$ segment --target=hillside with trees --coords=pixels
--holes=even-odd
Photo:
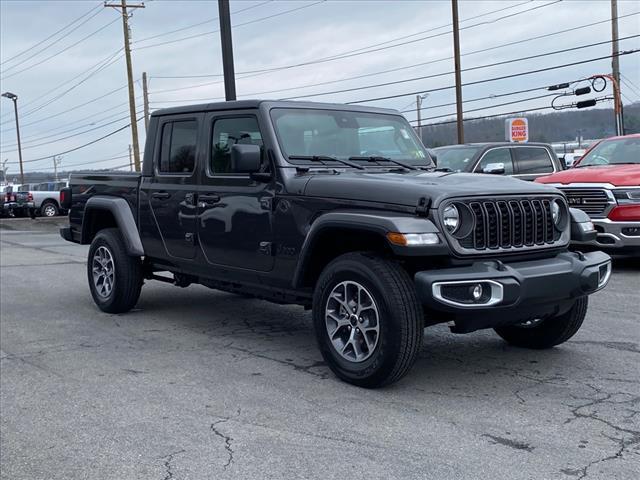
[[[522,114],[529,122],[529,140],[548,143],[572,141],[580,136],[585,139],[597,139],[615,135],[613,109],[592,109],[590,110],[569,110],[543,114]],[[504,141],[505,119],[514,117],[519,115],[465,121],[465,142],[481,142]],[[425,145],[433,147],[457,143],[456,128],[456,123],[423,126],[422,134]],[[624,107],[624,116],[626,133],[640,133],[640,101]]]

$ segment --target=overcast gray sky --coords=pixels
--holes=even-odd
[[[446,73],[435,77],[346,92],[303,97],[308,100],[347,102],[453,86],[451,18],[450,1],[295,1],[231,0],[231,7],[238,98],[274,98],[297,97]],[[129,123],[122,27],[119,13],[97,1],[48,1],[0,0],[0,90],[18,94],[25,171],[53,170],[51,159],[29,161],[69,150],[99,138]],[[610,0],[460,1],[462,69],[508,61],[501,65],[462,72],[463,83],[606,56],[612,51],[609,43],[528,60],[519,58],[611,40]],[[139,112],[142,116],[141,77],[143,70],[150,76],[150,100],[152,109],[224,98],[216,1],[145,1],[145,9],[134,9],[131,21],[134,73]],[[465,101],[573,80],[612,71],[609,59],[464,87]],[[110,167],[128,163],[129,128],[89,146],[63,155],[63,167]],[[549,105],[550,98],[540,98],[506,106],[496,105],[546,94],[543,89],[518,95],[466,103],[465,110],[483,108],[469,116],[484,115]],[[0,160],[9,159],[9,178],[18,173],[13,106],[5,97],[0,103]],[[624,103],[640,101],[640,53],[620,57]],[[441,105],[455,101],[453,89],[431,92],[424,102],[426,123],[449,120],[456,107]],[[619,1],[621,37],[640,34],[640,2],[636,0]],[[415,94],[366,103],[404,110],[415,108]],[[640,47],[640,38],[621,41],[621,51]],[[530,38],[576,28],[574,30],[526,42]],[[141,144],[144,148],[144,125],[140,121]],[[70,27],[38,44],[76,19]],[[407,119],[415,120],[415,112],[408,112]],[[202,76],[195,78],[170,78],[166,77]],[[503,44],[524,41],[507,47]]]

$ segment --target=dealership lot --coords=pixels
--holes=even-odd
[[[639,305],[640,261],[617,260],[609,288],[593,296],[585,325],[571,341],[550,351],[528,351],[508,346],[489,330],[456,337],[444,326],[427,329],[419,361],[404,381],[382,390],[363,390],[338,381],[325,366],[315,344],[309,313],[298,307],[282,307],[196,286],[182,289],[154,282],[146,284],[137,309],[126,315],[107,315],[97,310],[89,294],[84,263],[87,247],[65,243],[55,232],[60,219],[10,219],[0,225],[1,308],[0,343],[1,470],[3,479],[58,479],[81,478],[120,479],[327,478],[568,479],[593,478],[626,479],[637,477],[640,452],[640,319]]]

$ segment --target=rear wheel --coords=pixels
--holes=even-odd
[[[525,323],[516,325],[501,327],[495,329],[496,333],[506,341],[511,344],[519,347],[537,349],[543,349],[550,348],[565,342],[571,338],[580,328],[586,315],[588,304],[588,297],[584,296],[579,298],[569,310],[563,314],[545,319]]]
[[[57,206],[52,202],[46,202],[41,205],[40,211],[41,215],[45,217],[53,217],[58,215],[59,211]]]
[[[89,251],[87,266],[88,281],[93,299],[101,310],[108,313],[122,313],[128,311],[135,306],[139,298],[143,280],[141,261],[138,257],[129,256],[119,230],[115,228],[101,230],[95,237]]]
[[[359,253],[349,253],[336,258],[322,272],[315,289],[313,301],[313,319],[317,338],[322,355],[330,368],[340,379],[356,385],[370,388],[383,386],[395,382],[405,375],[414,363],[421,346],[423,331],[423,315],[422,308],[415,294],[415,288],[408,274],[396,263],[373,254]]]

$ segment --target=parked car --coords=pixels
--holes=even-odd
[[[28,216],[34,209],[34,205],[33,195],[30,189],[33,188],[33,184],[26,184],[22,185],[18,185],[13,188],[11,195],[13,200],[9,206],[13,216],[19,216],[17,217]]]
[[[87,269],[90,292],[99,309],[111,313],[127,312],[137,303],[145,278],[186,286],[193,283],[286,304],[298,304],[312,309],[317,342],[327,364],[340,379],[365,387],[375,387],[395,382],[409,370],[419,353],[425,326],[451,321],[456,334],[492,327],[508,343],[529,348],[548,348],[565,342],[579,330],[587,311],[588,295],[606,286],[611,272],[610,256],[598,251],[584,254],[567,251],[571,237],[589,239],[596,235],[586,213],[569,208],[563,195],[552,187],[510,178],[437,171],[407,120],[396,111],[369,107],[300,102],[247,100],[155,110],[150,119],[142,173],[96,173],[71,175],[70,188],[62,191],[62,206],[70,209],[70,225],[60,230],[63,239],[89,245]]]
[[[538,178],[538,182],[555,186],[565,193],[570,206],[581,209],[590,216],[598,233],[595,239],[587,241],[575,241],[575,245],[588,246],[623,253],[640,254],[640,134],[636,134],[602,140],[591,147],[572,169],[549,176]]]
[[[12,186],[8,185],[2,185],[0,188],[0,216],[4,217],[6,216],[10,216],[10,212],[9,205],[10,207],[11,198]]]
[[[438,167],[442,169],[448,169],[454,172],[462,172],[500,174],[512,176],[524,180],[534,180],[540,176],[564,170],[566,166],[558,158],[551,145],[540,143],[518,143],[499,142],[495,143],[486,143],[464,144],[439,147],[432,150],[435,154]]]
[[[37,185],[35,189],[31,192],[33,197],[34,207],[34,214],[49,217],[53,217],[62,214],[66,214],[65,210],[60,208],[60,190],[68,185],[68,182],[46,182]]]

